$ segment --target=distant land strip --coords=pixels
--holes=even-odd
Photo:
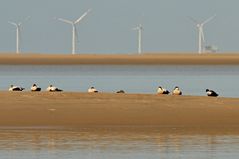
[[[6,53],[0,53],[0,65],[239,65],[239,54],[234,53],[234,54],[225,53],[221,54],[202,54],[200,55],[196,53],[185,54],[179,53],[175,54],[170,53],[166,54],[167,53],[161,54],[163,53],[145,54],[140,55],[134,54],[125,54],[121,55],[113,54],[80,54],[74,55],[52,54],[33,54],[28,53],[28,54],[24,53],[20,54]]]

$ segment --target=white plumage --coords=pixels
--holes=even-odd
[[[96,89],[93,87],[92,87],[88,89],[88,93],[98,93],[97,89]]]
[[[182,95],[182,91],[178,88],[180,87],[175,87],[172,93],[174,95]]]
[[[62,90],[54,86],[50,85],[46,90],[50,92],[53,92],[62,91]]]

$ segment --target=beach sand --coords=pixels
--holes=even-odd
[[[0,64],[5,65],[13,65],[11,64],[18,65],[88,65],[86,64],[93,65],[168,65],[211,65],[239,65],[239,54],[232,54],[228,53],[220,54],[202,54],[200,55],[196,53],[187,54],[173,53],[148,54],[136,55],[138,54],[126,55],[96,55],[92,54],[86,55],[88,54],[67,55],[31,54],[25,54],[23,53],[18,55],[11,53],[0,53]]]
[[[175,127],[208,127],[212,128],[239,127],[239,99],[235,98],[220,98],[206,97],[184,96],[171,96],[143,94],[122,94],[100,93],[93,94],[83,93],[59,92],[0,92],[0,126],[3,127],[76,127],[113,126],[146,126]]]

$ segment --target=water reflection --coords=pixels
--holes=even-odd
[[[45,156],[47,158],[53,158],[61,155],[64,159],[70,156],[73,158],[81,157],[88,158],[105,158],[106,156],[110,156],[114,158],[120,158],[124,157],[131,158],[158,158],[156,157],[165,158],[195,158],[199,155],[205,158],[210,158],[214,157],[221,158],[230,154],[239,155],[237,151],[239,147],[239,135],[238,131],[220,131],[216,130],[210,131],[206,131],[196,130],[194,131],[170,129],[165,130],[159,129],[152,129],[148,130],[140,129],[107,129],[98,128],[92,129],[84,128],[86,129],[74,130],[0,130],[0,150],[1,156],[9,157],[9,155],[14,158],[35,158],[33,157],[41,158]],[[17,156],[22,153],[26,155]]]

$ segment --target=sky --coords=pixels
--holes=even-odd
[[[7,21],[19,22],[23,22],[21,34],[21,52],[28,53],[71,54],[71,48],[72,30],[71,26],[55,20],[55,18],[61,18],[68,19],[73,21],[79,18],[87,9],[93,9],[88,16],[83,19],[79,25],[77,25],[79,39],[77,43],[77,54],[129,54],[137,52],[137,32],[131,29],[142,23],[144,28],[143,35],[143,51],[156,53],[165,52],[196,52],[198,47],[198,35],[195,24],[188,17],[192,17],[198,21],[202,21],[216,14],[216,18],[204,27],[205,37],[207,45],[214,45],[218,47],[220,52],[239,52],[239,22],[238,18],[239,14],[239,1],[237,0],[174,0],[1,0],[0,11],[0,52],[15,52],[15,27],[11,25]],[[32,17],[27,21],[23,20],[28,16]]]

